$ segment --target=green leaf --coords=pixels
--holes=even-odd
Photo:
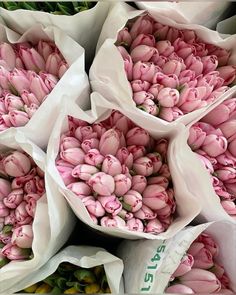
[[[11,232],[13,227],[13,225],[5,225],[2,230],[3,235],[4,234],[7,234]]]
[[[56,286],[55,286],[50,293],[51,294],[62,294],[63,292],[61,289]]]
[[[72,12],[67,10],[69,9],[65,6],[58,3],[57,6],[59,8],[59,12],[60,10],[63,14],[67,15],[71,15]]]
[[[85,269],[80,269],[74,272],[74,276],[77,278],[80,283],[85,283],[89,284],[90,283],[94,283],[96,282],[96,278],[92,271]]]

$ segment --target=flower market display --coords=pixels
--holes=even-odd
[[[40,2],[14,1],[0,2],[0,274],[0,294],[106,294],[221,294],[232,295],[236,293],[236,43],[234,31],[235,3],[207,3],[196,5],[189,1],[184,4],[170,1],[129,2],[107,1]],[[232,34],[221,34],[218,29]]]

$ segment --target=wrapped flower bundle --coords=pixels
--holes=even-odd
[[[26,42],[17,44],[1,43],[0,46],[0,131],[3,131],[11,127],[18,127],[26,125],[27,123],[50,93],[67,69],[68,65],[58,49],[53,42],[40,40],[37,44],[33,45],[29,42]]]
[[[209,113],[200,121],[191,126],[189,136],[188,142],[191,148],[198,156],[208,171],[211,176],[212,184],[216,193],[219,197],[221,201],[221,205],[228,214],[235,219],[236,217],[236,205],[235,203],[236,197],[236,122],[235,118],[236,110],[236,98],[231,98],[226,100]]]
[[[31,259],[33,254],[31,249],[33,240],[33,231],[32,226],[34,219],[37,202],[45,192],[44,179],[44,174],[40,168],[36,166],[32,159],[25,153],[18,151],[10,151],[5,154],[1,153],[0,170],[1,175],[0,182],[0,268],[12,260],[24,260]]]
[[[26,288],[19,293],[25,293],[56,294],[73,294],[82,293],[87,294],[108,293],[112,293],[109,287],[104,269],[102,265],[91,268],[83,268],[66,262],[60,264],[55,272],[43,280],[30,286]]]
[[[150,15],[146,14],[128,22],[125,28],[119,31],[116,43],[124,61],[124,66],[133,94],[133,99],[138,108],[154,116],[157,116],[166,121],[170,122],[175,120],[184,115],[201,108],[215,101],[218,97],[229,89],[230,85],[234,82],[236,75],[236,65],[229,65],[230,51],[211,44],[204,43],[195,33],[193,30],[180,30],[176,28],[156,22]]]
[[[182,259],[181,262],[173,274],[170,281],[168,286],[165,291],[167,293],[190,294],[199,293],[206,293],[235,294],[229,289],[230,281],[225,271],[223,266],[217,263],[217,257],[219,253],[219,248],[212,237],[208,234],[202,233],[191,245]]]
[[[173,186],[167,160],[168,141],[164,139],[154,140],[147,131],[137,126],[129,119],[117,111],[113,111],[107,119],[99,123],[88,124],[87,122],[69,117],[69,129],[61,137],[60,148],[56,163],[57,168],[67,188],[80,198],[94,222],[105,227],[116,227],[133,231],[157,234],[165,231],[172,222],[176,206],[175,202]]]

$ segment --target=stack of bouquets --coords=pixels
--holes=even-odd
[[[212,236],[203,232],[191,245],[182,258],[180,263],[175,271],[172,275],[168,286],[165,291],[167,293],[189,294],[200,293],[207,293],[234,294],[230,288],[231,283],[225,271],[224,266],[217,263],[217,257],[220,251],[219,247],[214,240]]]
[[[236,219],[236,206],[235,202],[236,198],[236,98],[229,98],[216,107],[198,122],[194,124],[190,127],[189,134],[188,143],[193,151],[195,152],[209,173],[214,190],[220,199],[221,204],[224,209],[232,218]]]
[[[44,177],[44,172],[38,167],[36,165],[31,157],[22,151],[14,150],[8,150],[4,153],[1,152],[0,169],[1,176],[0,181],[0,268],[2,267],[11,261],[21,261],[30,259],[33,257],[32,248],[32,244],[34,236],[33,229],[33,225],[37,202],[41,198],[45,192]]]
[[[231,51],[202,41],[193,30],[180,30],[170,26],[162,24],[154,20],[151,16],[147,14],[130,21],[127,24],[118,34],[116,43],[124,61],[124,65],[127,77],[133,92],[133,100],[138,108],[169,122],[173,121],[184,115],[208,105],[215,101],[219,96],[228,90],[236,75],[236,66],[229,63]]]
[[[90,124],[84,121],[69,117],[68,121],[69,129],[61,135],[59,152],[56,162],[57,168],[65,184],[77,197],[81,199],[90,216],[95,223],[105,227],[115,227],[134,231],[157,234],[165,231],[173,221],[176,205],[172,181],[167,159],[168,139],[154,140],[147,131],[136,125],[128,118],[119,112],[114,110],[108,118],[102,122]]]
[[[28,42],[13,44],[2,42],[0,44],[0,127],[0,131],[3,131],[11,127],[18,127],[26,125],[27,123],[34,114],[68,68],[68,64],[67,63],[54,42],[41,40],[35,44]]]

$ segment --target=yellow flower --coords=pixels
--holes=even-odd
[[[100,286],[98,284],[94,283],[93,284],[87,285],[85,288],[85,293],[88,294],[94,294],[99,292],[100,290]]]
[[[38,286],[37,282],[36,284],[34,284],[24,289],[24,292],[29,293],[34,293]]]
[[[50,286],[47,284],[46,283],[42,283],[35,291],[35,293],[43,294],[46,293],[50,293],[51,289],[52,289],[51,286]]]
[[[74,294],[78,293],[78,290],[76,288],[72,287],[64,291],[64,294]]]

